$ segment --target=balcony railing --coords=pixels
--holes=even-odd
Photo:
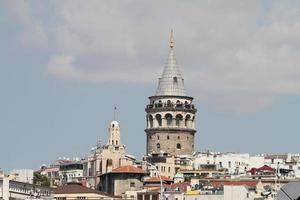
[[[158,109],[161,110],[180,110],[185,111],[196,112],[197,110],[194,105],[195,104],[178,104],[170,103],[172,104],[163,103],[165,104],[161,103],[158,103],[154,104],[150,104],[146,106],[146,111],[154,110],[154,111]]]

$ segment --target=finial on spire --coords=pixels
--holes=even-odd
[[[116,109],[117,109],[115,105],[114,107],[114,113],[113,118],[114,122],[116,119]]]
[[[174,42],[173,29],[171,29],[170,38],[169,44],[170,48],[173,48],[174,46]]]

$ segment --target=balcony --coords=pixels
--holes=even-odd
[[[165,111],[186,111],[190,112],[195,113],[197,110],[194,105],[195,104],[184,104],[166,103],[158,103],[154,104],[151,104],[147,105],[145,111],[148,112]]]

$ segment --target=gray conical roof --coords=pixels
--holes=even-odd
[[[184,86],[184,79],[182,78],[180,70],[178,65],[177,64],[174,51],[174,47],[172,43],[171,42],[170,50],[167,62],[166,63],[161,78],[159,78],[159,81],[155,96],[166,96],[164,95],[171,96],[186,96],[186,94]]]

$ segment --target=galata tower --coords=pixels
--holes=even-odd
[[[187,96],[184,85],[184,81],[175,57],[174,46],[173,31],[171,31],[169,47],[169,55],[161,76],[158,81],[158,86],[155,95],[149,97],[150,103],[147,105],[145,110],[147,114],[147,127],[145,130],[147,137],[147,154],[168,153],[172,155],[191,155],[194,150],[194,139],[196,131],[195,126],[195,114],[197,110],[193,104],[193,97]]]

